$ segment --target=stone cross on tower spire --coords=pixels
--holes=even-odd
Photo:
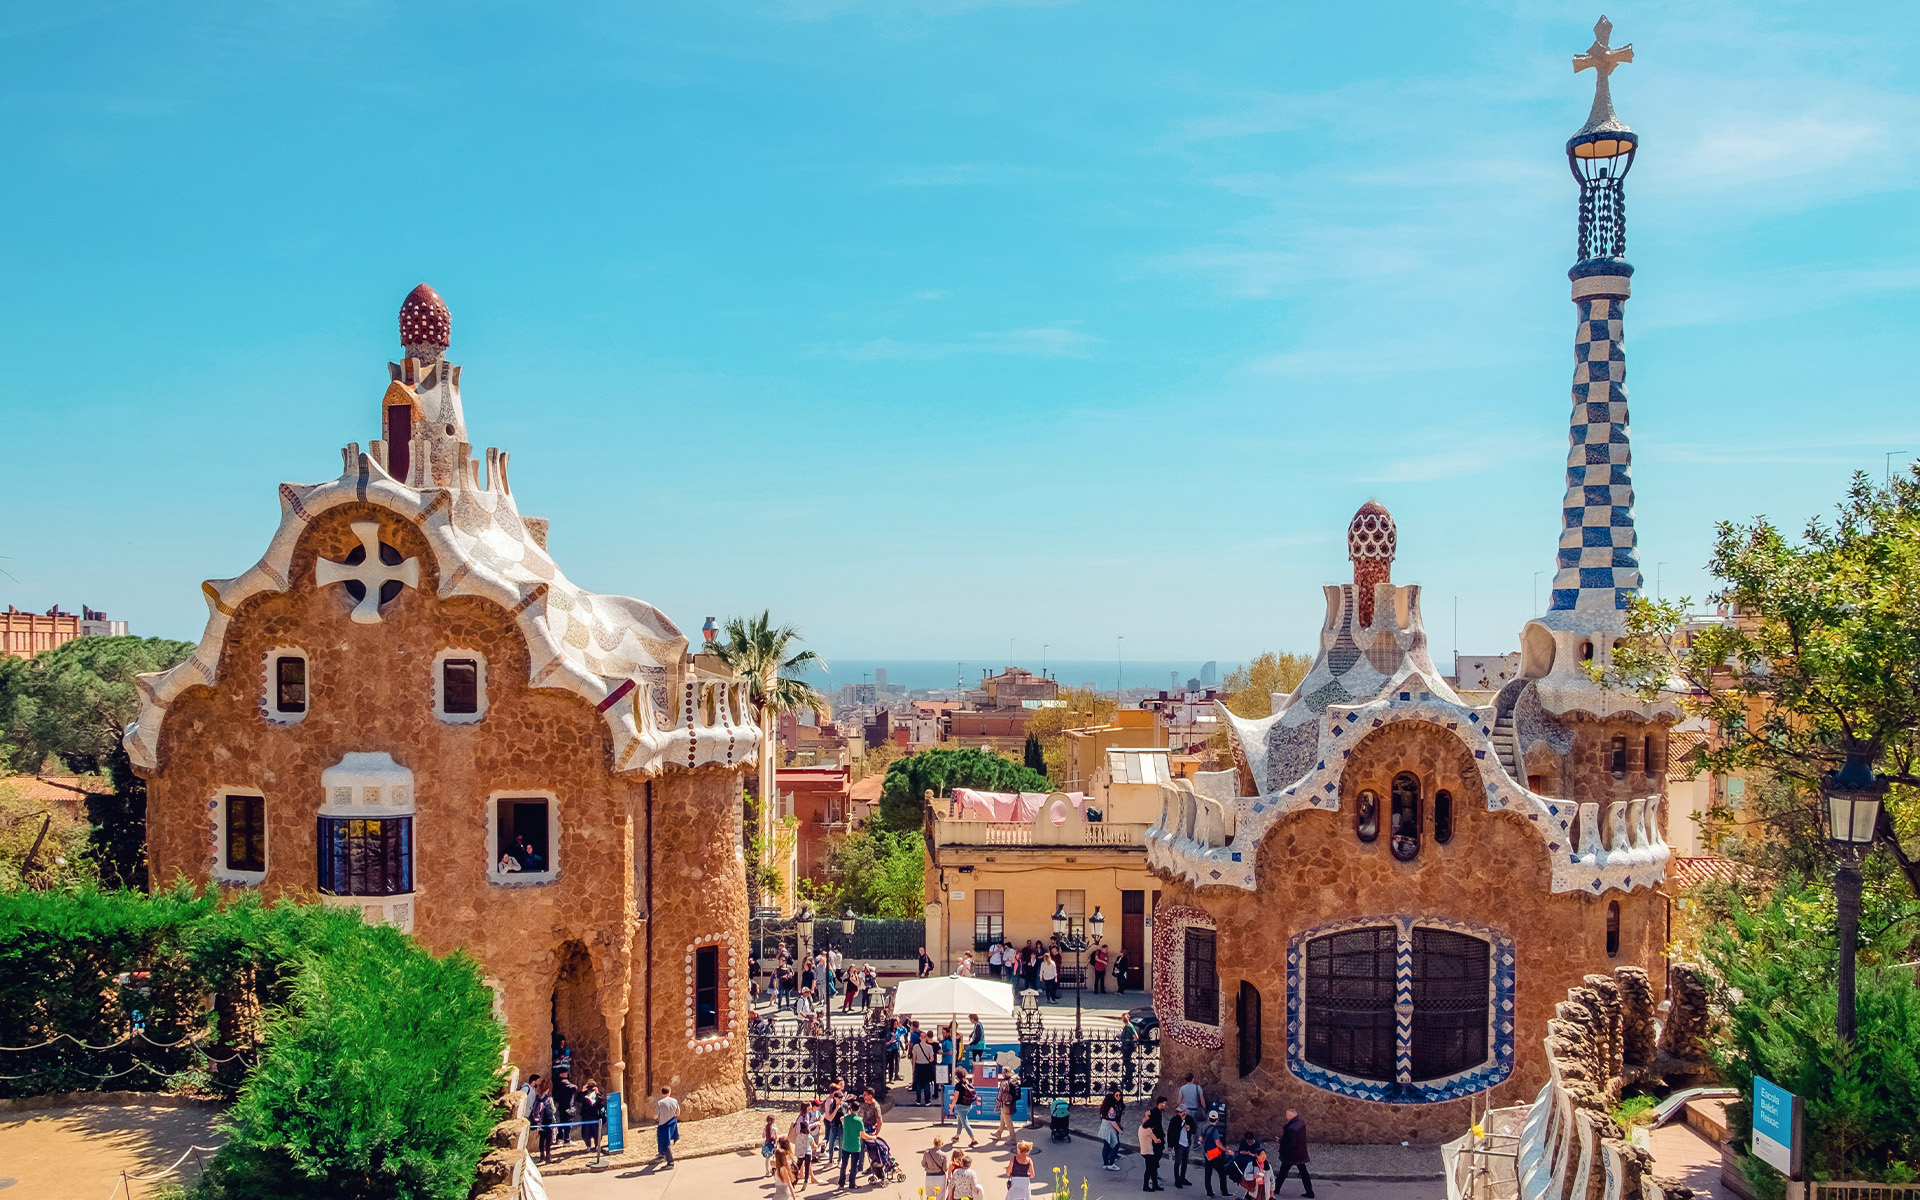
[[[1595,40],[1588,50],[1572,59],[1575,73],[1591,68],[1596,71],[1596,94],[1588,122],[1582,133],[1618,125],[1611,101],[1609,77],[1618,64],[1634,61],[1632,43],[1614,49],[1608,45],[1613,26],[1603,14],[1594,27]]]

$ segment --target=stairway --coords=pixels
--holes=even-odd
[[[1491,737],[1499,761],[1510,777],[1519,780],[1520,776],[1517,767],[1517,747],[1511,711],[1500,713],[1496,720]]]

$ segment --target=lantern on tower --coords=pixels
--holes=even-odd
[[[1588,50],[1572,59],[1575,72],[1593,68],[1597,75],[1595,100],[1587,124],[1565,145],[1570,168],[1581,187],[1578,259],[1582,261],[1625,258],[1624,178],[1631,168],[1638,141],[1637,135],[1616,116],[1611,100],[1609,77],[1618,64],[1634,61],[1632,44],[1610,48],[1611,23],[1602,15],[1595,27],[1595,40]]]

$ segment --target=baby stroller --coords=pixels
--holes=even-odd
[[[1070,1140],[1071,1134],[1069,1119],[1070,1109],[1067,1099],[1057,1099],[1052,1102],[1050,1109],[1050,1140],[1054,1142],[1065,1142]]]
[[[876,1137],[867,1143],[868,1165],[868,1174],[872,1182],[881,1183],[903,1183],[906,1177],[904,1172],[898,1165],[884,1139]]]

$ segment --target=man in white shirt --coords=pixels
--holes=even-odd
[[[672,1143],[678,1140],[677,1120],[680,1106],[677,1100],[672,1097],[670,1087],[662,1086],[660,1098],[656,1102],[656,1134],[659,1154],[667,1168],[676,1166],[672,1153]]]
[[[1002,946],[997,942],[991,946],[988,959],[991,977],[998,980],[1001,976],[1004,960]]]
[[[831,977],[837,987],[844,983],[843,964],[843,957],[839,949],[831,949],[828,954]]]

